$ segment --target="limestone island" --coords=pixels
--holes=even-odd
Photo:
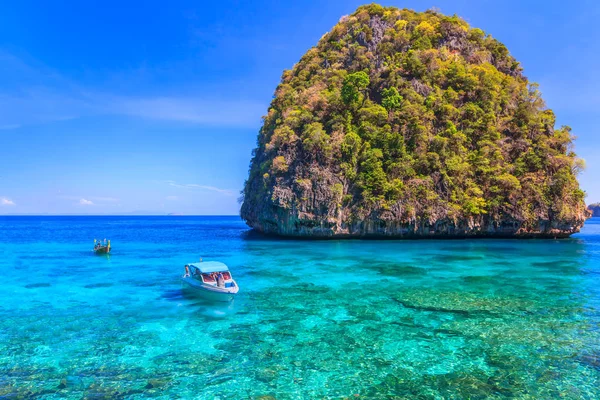
[[[259,133],[242,198],[241,215],[249,226],[262,233],[308,238],[367,237],[415,238],[468,237],[516,237],[561,238],[578,232],[589,215],[576,177],[584,163],[573,153],[573,138],[570,127],[555,127],[555,113],[546,107],[536,84],[528,81],[520,65],[501,42],[456,16],[447,16],[435,11],[418,12],[373,4],[359,7],[352,15],[344,17],[309,50],[292,69],[284,72]]]
[[[600,203],[593,203],[588,206],[588,210],[590,211],[592,217],[600,217]]]

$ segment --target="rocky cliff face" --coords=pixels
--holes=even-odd
[[[573,153],[570,127],[554,128],[555,115],[545,107],[537,88],[523,76],[521,67],[501,43],[458,18],[431,12],[420,13],[372,5],[359,8],[353,15],[344,17],[289,72],[285,70],[261,129],[244,190],[241,215],[250,226],[262,232],[288,236],[321,237],[565,237],[578,231],[587,217],[583,194],[575,177],[582,164]]]

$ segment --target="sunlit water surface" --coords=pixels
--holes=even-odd
[[[569,240],[350,241],[298,241],[267,239],[251,234],[242,221],[234,217],[0,217],[0,398],[142,398],[271,399],[356,398],[379,399],[408,398],[599,398],[600,394],[600,220],[589,220],[582,232]],[[242,290],[232,304],[208,304],[183,291],[179,280],[185,264],[200,258],[227,262]],[[92,255],[93,238],[111,238],[114,249],[110,257]]]

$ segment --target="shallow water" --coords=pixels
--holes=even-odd
[[[600,219],[590,219],[581,233],[568,240],[344,241],[298,241],[266,239],[251,233],[237,217],[0,217],[0,398],[171,398],[268,399],[357,398],[380,399],[407,398],[599,398],[600,390]],[[180,278],[184,265],[200,258],[227,262],[242,290],[232,304],[208,304],[181,289]],[[109,257],[92,255],[93,237],[112,239],[113,251]]]

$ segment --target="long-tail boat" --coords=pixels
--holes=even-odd
[[[110,253],[111,245],[110,240],[107,241],[105,238],[103,242],[99,240],[94,239],[94,244],[93,251],[97,254],[106,254]]]

